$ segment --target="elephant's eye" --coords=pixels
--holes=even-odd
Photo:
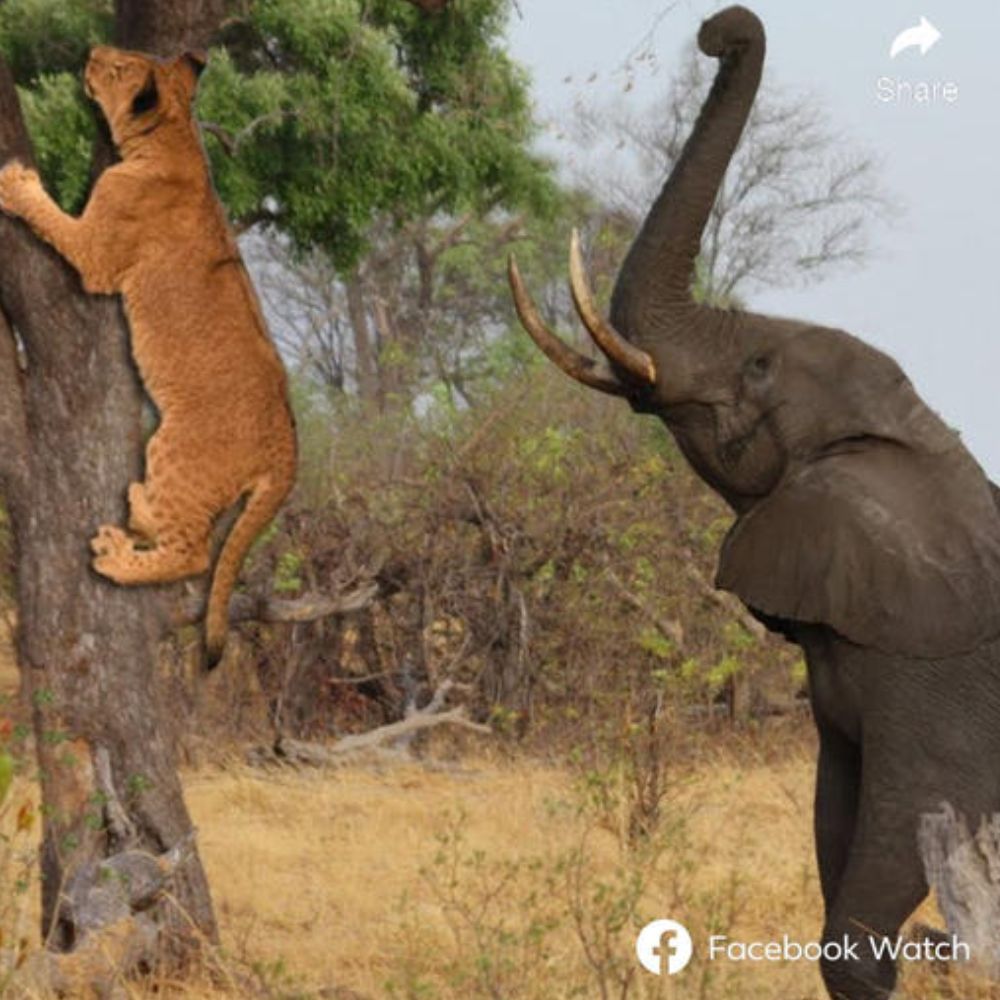
[[[760,378],[766,375],[770,372],[772,365],[772,358],[770,354],[764,353],[760,353],[751,357],[746,366],[746,371],[749,376],[756,378]]]

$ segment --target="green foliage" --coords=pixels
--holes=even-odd
[[[706,675],[706,679],[711,689],[717,691],[722,689],[726,682],[730,680],[739,670],[741,665],[739,660],[734,655],[724,655],[710,668]]]
[[[5,0],[0,6],[0,52],[10,67],[16,82],[23,86],[33,87],[42,77],[66,72],[78,76],[91,46],[110,39],[113,20],[113,3],[109,0]]]
[[[470,212],[482,214],[497,206],[543,211],[556,196],[547,165],[527,151],[534,132],[525,73],[504,52],[503,28],[509,11],[509,0],[475,0],[452,5],[440,17],[428,18],[411,5],[391,0],[366,5],[354,0],[254,0],[228,50],[214,49],[199,90],[197,112],[203,123],[217,187],[232,217],[239,222],[266,222],[290,236],[299,249],[322,247],[342,269],[352,268],[366,248],[374,220],[387,216],[399,227],[411,219]],[[39,150],[43,176],[65,206],[77,207],[85,184],[93,125],[76,85],[89,45],[110,38],[110,4],[91,0],[14,0],[0,7],[0,49],[9,59],[28,109],[29,127]]]
[[[789,669],[789,675],[792,682],[795,686],[800,687],[806,683],[807,679],[807,666],[804,659],[799,658],[792,663]]]
[[[18,88],[26,123],[35,140],[35,151],[39,169],[51,193],[65,210],[76,213],[82,209],[89,185],[91,152],[96,132],[93,116],[84,105],[82,88],[76,74],[61,72],[40,75],[33,86]]]
[[[0,750],[0,806],[2,806],[13,781],[15,768],[14,758],[9,753],[4,750]]]
[[[637,637],[638,646],[658,659],[669,660],[675,656],[676,650],[674,644],[657,630],[652,627],[642,628]]]
[[[722,533],[733,517],[694,477],[661,427],[640,420],[614,401],[582,390],[549,365],[513,375],[470,408],[441,405],[424,414],[400,409],[377,415],[349,402],[321,411],[315,395],[303,394],[306,410],[298,412],[303,462],[299,499],[247,568],[248,587],[265,591],[304,580],[319,592],[338,593],[379,568],[386,591],[373,608],[373,636],[340,657],[343,671],[366,675],[398,670],[398,649],[421,650],[429,677],[448,676],[468,686],[470,707],[505,733],[551,748],[584,742],[593,761],[630,755],[631,774],[656,775],[652,759],[675,725],[716,720],[733,678],[755,671],[777,671],[773,689],[794,690],[788,678],[794,651],[784,643],[763,643],[704,592],[711,583],[717,550],[699,545],[702,535]],[[329,630],[312,625],[298,628],[293,649],[284,630],[261,631],[270,662],[332,648]],[[655,810],[655,780],[647,781],[634,826],[639,833]]]
[[[553,195],[543,166],[525,150],[533,131],[524,76],[503,52],[501,34],[507,11],[506,0],[487,0],[453,5],[442,17],[429,20],[409,5],[392,2],[374,4],[366,15],[359,4],[342,0],[311,0],[307,3],[268,0],[253,6],[254,30],[266,43],[279,73],[282,93],[265,87],[266,101],[249,92],[262,75],[273,85],[275,70],[253,69],[242,59],[243,119],[268,121],[246,138],[245,149],[231,162],[215,142],[209,144],[220,190],[237,215],[250,215],[271,197],[276,203],[270,218],[302,247],[323,247],[340,267],[349,269],[360,256],[373,220],[387,213],[399,224],[440,213],[482,212],[495,205],[540,205]],[[214,101],[211,78],[207,79],[202,113],[209,116]],[[249,172],[257,185],[252,199],[247,198]]]
[[[285,168],[283,156],[277,163],[267,163],[265,148],[280,140],[287,117],[292,114],[292,101],[287,82],[276,69],[262,69],[248,74],[242,73],[226,50],[217,48],[212,53],[199,85],[197,108],[199,119],[233,137],[235,148],[234,155],[229,155],[219,140],[206,137],[216,185],[231,215],[239,220],[259,211],[268,193],[267,177]]]
[[[276,565],[273,585],[275,592],[282,594],[296,593],[303,587],[302,572],[304,561],[302,554],[294,551],[287,551],[280,556]]]

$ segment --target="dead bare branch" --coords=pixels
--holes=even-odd
[[[316,745],[282,738],[279,742],[282,754],[287,757],[296,756],[306,762],[300,754],[326,750],[318,759],[332,759],[397,741],[405,736],[443,724],[451,724],[485,735],[493,734],[489,726],[472,722],[467,717],[464,708],[461,707],[431,714],[421,711],[395,723],[391,723],[365,733],[345,737],[329,748],[321,748]]]
[[[453,686],[451,681],[444,681],[426,707],[410,713],[403,719],[364,733],[346,736],[330,746],[279,736],[271,749],[256,747],[249,752],[248,759],[251,763],[283,763],[317,767],[340,766],[349,758],[361,753],[384,750],[386,744],[408,746],[416,733],[444,724],[453,725],[484,735],[492,735],[492,729],[488,726],[476,723],[468,719],[463,706],[444,711],[442,707],[448,692]]]
[[[755,639],[762,641],[768,637],[768,631],[746,608],[741,602],[730,593],[716,589],[703,575],[698,568],[692,553],[683,550],[678,561],[683,567],[686,575],[700,593],[723,609],[737,621]]]
[[[685,647],[685,638],[683,629],[680,622],[664,618],[648,605],[648,603],[628,588],[618,575],[610,567],[605,570],[605,575],[626,602],[646,617],[652,625],[674,644],[679,652],[683,655]]]
[[[350,591],[333,597],[320,594],[306,594],[294,599],[281,599],[266,595],[236,594],[230,603],[230,622],[235,623],[250,621],[269,623],[297,623],[310,622],[333,616],[354,613],[370,605],[379,593],[380,588],[378,582],[368,582]],[[201,620],[203,613],[203,603],[201,597],[192,597],[183,601],[176,609],[171,618],[172,625],[176,627],[194,624]]]
[[[838,267],[862,262],[868,254],[871,222],[893,207],[878,183],[876,160],[851,146],[828,123],[828,118],[813,97],[765,86],[752,112],[742,142],[734,156],[708,222],[702,241],[700,280],[707,298],[724,302],[752,287],[782,287],[816,281]],[[573,130],[579,145],[591,151],[591,166],[582,170],[582,182],[589,190],[602,191],[608,208],[636,218],[641,217],[683,148],[710,84],[711,70],[692,48],[683,61],[664,100],[636,114],[621,106],[578,105]],[[628,152],[640,167],[638,176],[609,177],[606,164],[629,162]],[[596,155],[594,151],[614,150],[612,156]]]
[[[278,123],[286,118],[294,116],[294,111],[280,109],[255,117],[235,134],[217,123],[202,121],[198,123],[202,131],[211,135],[218,139],[229,157],[234,158],[239,154],[241,146],[249,139],[258,128],[265,125]]]
[[[360,734],[346,736],[331,745],[300,741],[280,734],[271,748],[255,746],[247,754],[248,762],[255,764],[289,764],[321,767],[326,766],[338,766],[358,754],[371,752],[389,754],[397,758],[410,758],[409,749],[417,732],[445,724],[453,725],[485,735],[491,735],[493,731],[489,726],[475,723],[468,719],[464,705],[446,711],[444,707],[450,692],[466,687],[446,678],[437,688],[429,701],[420,709],[409,707],[403,719]]]

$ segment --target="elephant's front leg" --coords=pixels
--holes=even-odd
[[[95,239],[94,228],[86,218],[75,218],[62,211],[46,192],[36,171],[26,167],[17,161],[10,161],[0,171],[0,208],[6,213],[24,220],[40,238],[54,247],[80,274],[86,291],[97,293],[109,293],[114,291],[114,276],[101,260],[100,241]]]
[[[847,865],[855,830],[861,774],[861,756],[859,748],[831,725],[824,724],[818,719],[820,746],[817,768],[814,807],[814,827],[818,870],[826,911],[829,912],[837,896],[844,871]]]
[[[870,781],[868,762],[861,792],[855,834],[835,898],[828,910],[823,934],[824,952],[820,968],[830,996],[847,1000],[888,1000],[896,983],[897,971],[887,945],[895,943],[903,924],[929,891],[916,841],[920,810],[912,800],[917,793],[903,782]],[[881,759],[872,762],[870,772],[889,771],[891,767]]]

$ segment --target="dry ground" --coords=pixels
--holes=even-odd
[[[695,961],[681,976],[659,980],[638,970],[631,951],[637,925],[657,917],[670,916],[687,924],[698,947],[710,931],[744,939],[815,939],[821,920],[810,839],[811,739],[802,730],[787,735],[787,751],[770,738],[749,736],[676,767],[658,851],[630,851],[615,830],[615,809],[587,807],[588,794],[566,768],[479,758],[457,768],[434,770],[412,764],[385,768],[357,765],[330,772],[262,773],[237,764],[185,774],[186,790],[216,902],[222,932],[223,966],[240,985],[210,985],[208,979],[166,993],[194,998],[248,995],[247,969],[266,996],[293,997],[538,1000],[599,997],[800,1000],[824,997],[815,966],[805,962],[761,965]],[[903,995],[926,998],[944,996],[924,972]],[[0,666],[0,689],[11,687],[11,673]],[[33,789],[22,783],[13,798],[30,796]],[[31,926],[29,907],[22,902],[23,927]]]
[[[240,770],[192,775],[187,785],[229,950],[238,956],[279,962],[302,987],[349,986],[363,995],[538,997],[598,996],[600,987],[574,925],[577,919],[591,922],[596,940],[606,931],[620,946],[606,961],[630,973],[632,924],[615,933],[616,907],[626,905],[643,865],[623,854],[616,837],[577,811],[578,796],[567,773],[534,765],[483,765],[470,773],[453,775],[400,767],[381,774],[357,768],[326,775],[263,776]],[[811,939],[820,925],[808,832],[809,762],[798,756],[781,767],[740,767],[727,761],[677,796],[673,806],[688,828],[671,833],[637,907],[642,920],[669,915],[686,923],[697,939],[711,921],[729,925],[733,933],[769,937],[784,930]],[[712,996],[783,997],[820,995],[813,968],[791,965],[764,973],[752,968],[720,976],[715,988],[700,989],[703,970],[694,970],[658,992],[636,975],[630,996]],[[524,935],[530,924],[540,931],[550,922],[557,926],[537,945]],[[476,965],[489,963],[495,972],[477,977]],[[609,899],[594,899],[598,885]]]

